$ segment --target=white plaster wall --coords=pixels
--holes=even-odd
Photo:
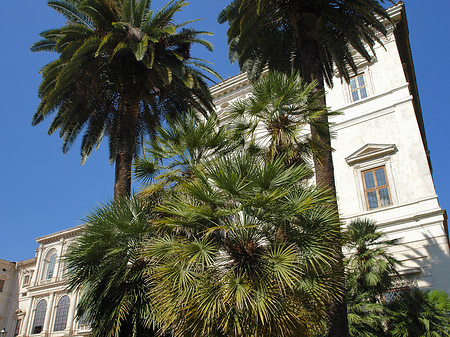
[[[4,280],[5,282],[2,293],[0,291],[0,330],[6,326],[8,315],[8,310],[10,303],[11,293],[13,293],[16,274],[15,267],[15,263],[3,260],[0,260],[0,279]]]

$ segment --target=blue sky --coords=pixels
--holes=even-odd
[[[89,158],[84,166],[80,165],[79,142],[65,155],[61,152],[62,143],[57,134],[47,135],[48,122],[32,128],[31,119],[39,102],[37,91],[41,78],[38,72],[41,67],[56,57],[49,53],[30,53],[30,45],[39,39],[39,33],[44,30],[61,26],[65,22],[56,12],[47,7],[47,0],[24,0],[20,1],[4,1],[1,36],[2,49],[0,53],[0,144],[2,149],[0,167],[0,259],[15,261],[33,257],[36,245],[34,238],[81,224],[81,220],[87,212],[100,202],[108,201],[113,195],[114,167],[109,165],[106,142]],[[410,32],[410,37],[426,131],[434,172],[434,180],[442,209],[450,204],[450,182],[447,175],[448,155],[448,130],[450,119],[447,98],[450,87],[448,80],[450,73],[450,63],[447,59],[450,49],[447,42],[450,31],[450,23],[447,16],[450,11],[450,2],[446,0],[434,0],[432,6],[421,0],[405,0]],[[191,0],[190,4],[178,17],[180,22],[188,19],[201,18],[205,19],[193,26],[198,29],[211,31],[216,35],[207,38],[215,45],[214,53],[209,53],[202,49],[194,50],[194,56],[206,59],[214,63],[214,68],[224,79],[239,72],[236,65],[230,65],[227,56],[226,25],[217,25],[216,20],[219,11],[227,5],[228,0]],[[165,1],[154,1],[153,8],[159,8]]]

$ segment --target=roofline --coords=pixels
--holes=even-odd
[[[25,266],[27,265],[34,264],[36,261],[36,257],[32,257],[34,258],[31,258],[24,260],[16,262],[16,266],[19,267]]]
[[[427,142],[420,100],[419,93],[415,71],[409,36],[409,30],[404,2],[400,1],[393,7],[396,7],[396,13],[399,12],[399,16],[394,32],[397,48],[401,62],[402,62],[405,78],[409,85],[409,89],[410,93],[413,98],[413,105],[423,145],[426,155],[430,171],[432,174],[432,167],[430,153]]]
[[[66,238],[75,236],[80,233],[85,226],[84,224],[78,226],[67,229],[53,233],[40,237],[39,237],[35,239],[37,243],[41,244],[42,243],[47,243],[56,241],[62,238]]]

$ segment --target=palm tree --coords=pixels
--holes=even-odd
[[[201,117],[192,109],[177,118],[168,118],[164,126],[158,126],[155,130],[155,136],[144,145],[144,155],[136,159],[134,167],[135,177],[142,182],[141,196],[151,195],[156,191],[172,187],[183,177],[187,178],[192,175],[195,168],[199,168],[204,161],[212,156],[219,156],[230,152],[237,148],[237,144],[234,140],[228,127],[219,124],[218,116],[213,112],[209,114],[207,119]]]
[[[325,305],[331,297],[335,297],[333,279],[329,266],[335,263],[331,251],[338,232],[337,216],[330,204],[330,199],[324,191],[307,185],[305,181],[310,175],[310,170],[303,165],[287,166],[283,157],[268,161],[261,157],[237,152],[231,154],[215,157],[202,163],[201,168],[194,168],[190,177],[181,177],[177,186],[156,209],[163,217],[153,222],[163,237],[149,241],[145,248],[144,256],[148,261],[148,281],[151,285],[150,298],[162,321],[161,332],[170,331],[181,337],[186,330],[193,336],[309,336],[321,330]]]
[[[114,198],[130,195],[131,185],[131,167],[133,158],[145,136],[152,133],[162,117],[175,115],[191,106],[204,113],[211,108],[211,98],[207,88],[205,71],[214,74],[203,62],[191,57],[191,45],[199,43],[211,50],[211,45],[198,37],[207,33],[184,28],[184,24],[177,25],[173,23],[173,15],[188,3],[184,0],[172,1],[155,13],[150,9],[151,0],[52,0],[47,3],[64,16],[68,22],[64,27],[41,32],[43,39],[32,46],[32,51],[51,51],[59,53],[59,58],[45,66],[42,71],[43,79],[39,89],[40,104],[33,118],[33,125],[38,124],[51,114],[55,114],[48,131],[50,135],[58,130],[63,140],[63,152],[67,152],[79,134],[84,133],[81,146],[82,164],[95,147],[99,146],[105,135],[109,138],[110,161],[115,162],[115,179]]]
[[[219,14],[219,22],[229,22],[228,37],[231,60],[238,60],[241,69],[248,71],[251,77],[258,77],[266,65],[271,70],[287,71],[298,70],[303,79],[309,83],[317,81],[316,91],[324,89],[325,81],[331,86],[335,68],[347,81],[349,77],[349,70],[356,72],[357,68],[353,58],[353,49],[369,61],[372,57],[369,50],[373,53],[375,43],[381,43],[378,33],[386,34],[386,28],[381,21],[390,17],[382,6],[383,0],[285,0],[235,0]],[[329,149],[321,159],[314,158],[316,180],[319,185],[327,186],[335,197],[336,195],[329,131],[321,136],[312,126],[311,131],[313,137]],[[330,305],[328,336],[348,336],[345,298],[338,302]],[[337,267],[343,272],[342,256]],[[323,115],[321,120],[327,125],[327,116]],[[326,106],[324,97],[321,106]]]
[[[320,104],[324,95],[323,91],[315,92],[316,82],[306,83],[294,72],[288,75],[278,72],[270,72],[257,81],[252,82],[252,95],[248,98],[233,102],[228,110],[224,112],[222,117],[225,123],[230,125],[237,138],[244,142],[245,147],[257,152],[263,150],[269,160],[282,156],[286,157],[287,163],[306,163],[312,154],[319,158],[324,150],[306,134],[307,125],[315,125],[316,129],[322,132],[327,129],[329,125],[322,125],[321,118],[323,114],[331,114],[326,108]]]
[[[367,300],[373,303],[388,290],[392,287],[393,281],[398,276],[397,269],[401,264],[387,249],[394,246],[399,242],[395,239],[389,240],[377,229],[375,222],[367,219],[358,219],[350,223],[345,234],[346,242],[345,246],[350,252],[345,261],[348,276],[347,280],[349,284],[348,290],[357,293],[364,293],[368,295]]]
[[[345,262],[347,277],[347,304],[350,336],[355,337],[375,337],[384,336],[387,318],[387,311],[381,300],[383,294],[392,288],[394,280],[398,279],[397,268],[400,264],[387,249],[397,244],[398,240],[387,240],[373,221],[365,219],[350,222],[345,233],[346,248],[348,252]]]
[[[411,290],[413,291],[403,293],[400,299],[388,304],[390,311],[387,331],[387,335],[392,337],[415,336],[419,337],[444,336],[450,336],[450,298],[444,291],[436,290],[425,292],[418,289]]]
[[[78,319],[87,317],[91,323],[92,337],[128,337],[155,336],[157,320],[151,304],[147,299],[148,286],[144,279],[147,262],[140,257],[141,245],[143,241],[156,235],[149,221],[156,216],[151,210],[157,200],[150,202],[134,198],[129,199],[119,199],[114,202],[102,205],[93,210],[86,218],[84,231],[67,257],[69,283],[71,291],[79,291],[81,295],[77,310]]]

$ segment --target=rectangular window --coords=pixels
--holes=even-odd
[[[24,277],[22,286],[28,286],[30,282],[30,275],[25,275]]]
[[[0,279],[0,293],[3,292],[4,288],[5,281]]]
[[[18,319],[16,322],[15,330],[14,335],[15,336],[19,335],[20,331],[21,323],[21,319]]]
[[[355,102],[367,97],[368,96],[364,74],[360,74],[350,78],[350,91],[352,102]]]
[[[382,299],[383,302],[387,304],[388,304],[397,300],[401,298],[402,295],[406,292],[412,291],[410,290],[412,289],[408,286],[404,286],[402,287],[392,288],[383,294]]]
[[[78,322],[79,328],[81,330],[86,330],[90,329],[90,320],[87,314],[87,312],[85,312],[79,320],[79,324]]]
[[[392,204],[390,195],[389,186],[387,179],[386,171],[385,166],[383,166],[368,170],[362,172],[364,187],[366,202],[369,210],[375,209],[391,205]]]

